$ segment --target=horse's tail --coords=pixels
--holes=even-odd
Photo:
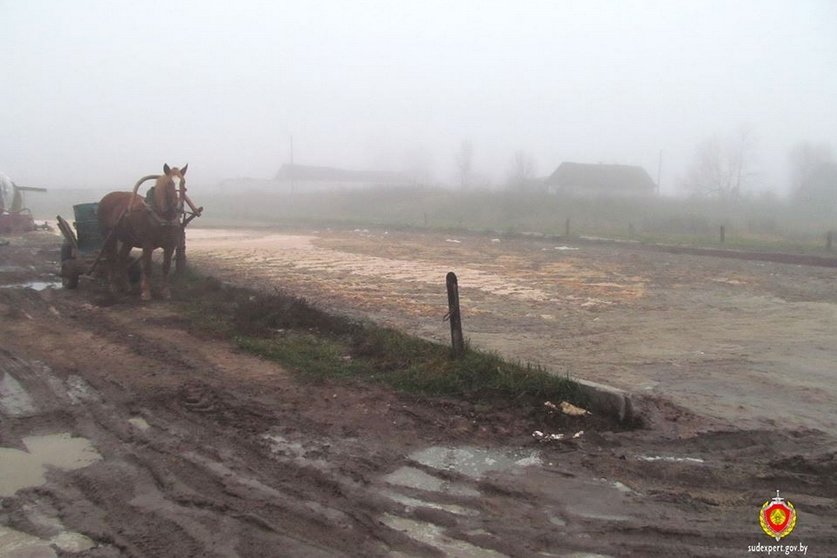
[[[137,181],[137,182],[134,186],[132,191],[134,195],[136,195],[141,184],[149,180],[155,180],[161,177],[163,175],[146,175]],[[135,198],[133,197],[129,201],[128,211],[132,210],[133,203]]]

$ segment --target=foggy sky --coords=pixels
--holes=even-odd
[[[528,151],[535,159],[539,175],[548,175],[562,161],[640,164],[656,178],[658,153],[663,150],[663,192],[674,192],[699,143],[712,135],[727,136],[748,125],[757,140],[753,190],[786,188],[787,151],[800,140],[837,145],[837,2],[682,2],[439,1],[151,2],[0,0],[0,170],[24,185],[127,188],[142,175],[156,171],[164,164],[189,164],[190,187],[196,190],[228,177],[270,178],[289,157],[289,136],[293,135],[296,163],[388,170],[427,166],[436,182],[455,183],[454,157],[462,139],[474,143],[474,171],[500,183],[516,150]]]

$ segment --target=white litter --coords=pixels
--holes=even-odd
[[[592,413],[585,409],[574,405],[566,401],[562,401],[557,407],[554,403],[547,401],[543,405],[551,412],[556,412],[560,410],[561,413],[571,416],[584,416]]]
[[[559,406],[562,413],[571,416],[582,416],[586,415],[591,414],[589,410],[573,405],[566,401],[562,401]]]
[[[548,435],[540,431],[535,431],[532,435],[535,439],[541,442],[560,441],[565,440],[565,435],[561,433],[548,434]]]

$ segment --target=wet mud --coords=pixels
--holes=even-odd
[[[799,522],[792,536],[809,547],[809,556],[830,556],[837,545],[834,527],[837,468],[835,439],[826,430],[778,423],[754,428],[690,410],[650,393],[643,401],[648,417],[645,429],[626,431],[591,428],[570,442],[542,442],[532,437],[532,422],[527,416],[443,399],[421,399],[351,382],[300,383],[287,370],[239,351],[223,341],[195,333],[169,302],[108,297],[104,287],[89,281],[76,290],[0,288],[0,466],[33,474],[13,483],[5,476],[0,502],[0,556],[122,557],[407,556],[745,556],[748,545],[771,542],[758,528],[757,509],[779,489],[799,509]],[[39,232],[3,247],[1,263],[26,270],[0,273],[0,285],[49,279],[58,257],[58,239]],[[589,270],[579,281],[593,283],[590,297],[569,289],[562,295],[573,312],[590,312],[587,297],[623,306],[639,299],[658,279],[642,280],[629,268],[616,277]],[[556,296],[556,290],[521,281],[515,304],[537,303],[533,290]],[[244,266],[238,278],[256,284],[266,279]],[[337,291],[333,299],[338,307],[360,291]],[[209,254],[195,250],[195,264],[210,269]],[[486,297],[499,296],[490,281],[483,289]],[[391,295],[397,301],[419,281]],[[393,304],[388,294],[377,310]],[[356,277],[357,286],[374,277]]]

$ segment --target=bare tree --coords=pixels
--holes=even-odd
[[[528,153],[522,150],[517,150],[514,155],[511,162],[508,178],[508,185],[510,189],[524,190],[531,186],[536,174],[536,164],[533,157]]]
[[[715,197],[725,200],[737,200],[741,198],[744,189],[754,175],[751,168],[755,142],[755,138],[750,128],[743,126],[734,138],[725,142],[716,136],[702,142],[697,148],[694,161],[683,182],[684,187],[696,195]]]
[[[468,140],[462,140],[459,150],[456,155],[456,165],[461,189],[465,190],[470,186],[472,178],[473,166],[473,144]]]

